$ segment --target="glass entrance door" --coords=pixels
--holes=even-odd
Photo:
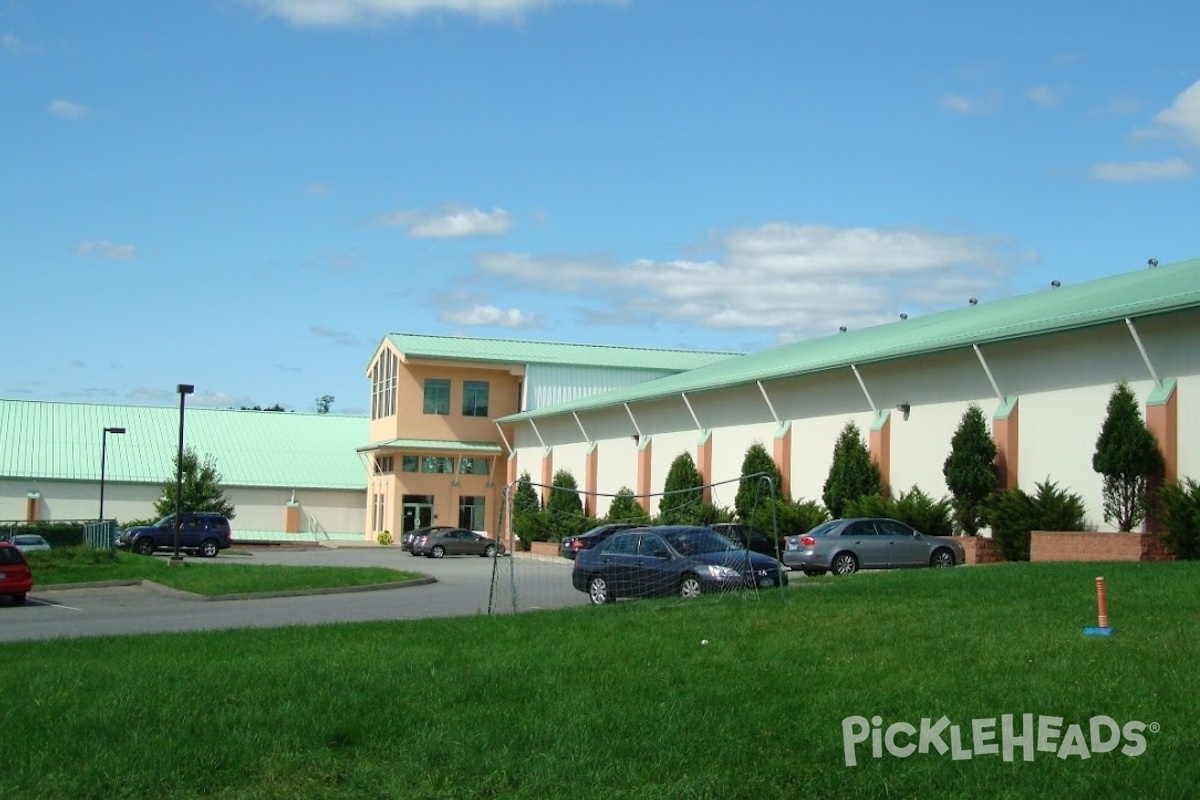
[[[418,528],[432,526],[434,506],[432,496],[418,495],[404,495],[402,501],[402,534]]]

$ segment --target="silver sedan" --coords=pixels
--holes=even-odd
[[[957,566],[965,561],[965,554],[962,545],[952,538],[925,534],[897,520],[884,518],[850,518],[828,521],[802,535],[788,537],[783,557],[784,564],[813,577],[831,571],[837,575],[848,575],[862,569]]]

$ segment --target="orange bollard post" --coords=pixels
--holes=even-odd
[[[1099,626],[1094,628],[1090,627],[1084,628],[1084,634],[1091,636],[1110,636],[1115,632],[1109,626],[1105,578],[1099,575],[1096,579],[1096,591],[1099,621]]]

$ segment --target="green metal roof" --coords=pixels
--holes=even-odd
[[[498,444],[487,442],[462,442],[446,440],[427,440],[399,438],[386,441],[373,443],[365,447],[360,447],[358,451],[363,452],[385,449],[397,449],[431,451],[449,451],[465,453],[500,454],[504,451]]]
[[[988,302],[786,345],[569,402],[503,417],[498,422],[515,422],[692,392],[725,388],[754,382],[808,374],[848,366],[916,356],[1099,325],[1134,317],[1163,313],[1200,306],[1200,259],[1187,261]]]
[[[0,400],[0,478],[99,481],[102,431],[106,427],[125,427],[127,434],[108,434],[105,462],[105,481],[162,484],[174,476],[174,457],[178,450],[179,408],[14,400]],[[365,490],[367,470],[356,450],[368,436],[368,419],[327,415],[198,408],[185,409],[185,446],[192,447],[201,458],[211,454],[226,486]]]
[[[678,371],[691,369],[735,357],[742,357],[741,353],[624,347],[515,340],[391,333],[384,338],[407,358],[453,360],[487,363],[518,364],[536,364]]]

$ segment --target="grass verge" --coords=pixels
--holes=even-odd
[[[7,759],[0,776],[0,796],[7,798],[107,797],[242,798],[860,798],[1189,797],[1194,792],[1200,761],[1200,723],[1196,718],[1200,563],[1160,564],[1019,564],[816,579],[820,590],[795,586],[784,598],[718,597],[648,601],[521,615],[42,642],[0,645],[7,689],[0,713]],[[1026,715],[1063,718],[1052,751],[1031,750],[1032,761],[977,752],[967,759],[931,752],[875,758],[869,742],[856,746],[856,766],[846,765],[842,720],[854,715],[914,725],[945,716],[962,730],[962,747],[972,748],[972,720]],[[1088,737],[1090,719],[1099,716],[1148,725],[1143,753],[1057,751],[1074,724]],[[1106,575],[1114,637],[1083,637],[1082,628],[1096,623],[1094,576]]]
[[[119,551],[112,552],[90,548],[57,548],[48,552],[33,552],[26,554],[35,575],[36,587],[115,580],[148,580],[180,590],[213,596],[236,594],[299,591],[391,583],[421,577],[420,573],[399,571],[381,567],[297,567],[230,563],[208,560],[187,560],[181,565],[169,566],[167,559],[137,555]]]

